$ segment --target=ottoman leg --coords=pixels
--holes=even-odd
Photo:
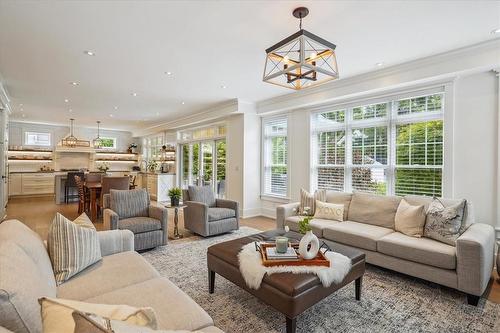
[[[355,280],[355,299],[359,301],[361,297],[362,279],[362,277],[359,277],[359,278]]]
[[[208,271],[209,293],[212,294],[214,293],[215,279],[215,272],[209,269]]]
[[[296,318],[290,318],[286,317],[286,333],[295,333],[296,331]]]

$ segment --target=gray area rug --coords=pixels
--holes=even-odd
[[[464,294],[438,285],[369,265],[363,281],[362,300],[358,303],[354,298],[354,285],[347,286],[328,297],[298,317],[297,332],[500,332],[500,306],[482,298],[478,307],[468,306]],[[215,294],[209,295],[207,286],[206,249],[213,244],[256,233],[255,229],[243,227],[239,231],[229,234],[205,239],[195,238],[171,242],[166,246],[144,253],[143,256],[164,276],[168,278],[191,297],[210,314],[217,326],[226,332],[282,332],[285,324],[284,316],[233,284],[220,276],[216,277]]]

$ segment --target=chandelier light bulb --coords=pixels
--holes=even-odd
[[[315,59],[317,57],[317,53],[316,52],[312,52],[310,55],[310,59]]]
[[[289,57],[288,56],[284,56],[283,58],[283,62],[286,63],[290,62],[289,61]]]

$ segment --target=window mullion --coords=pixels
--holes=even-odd
[[[353,163],[352,158],[352,125],[351,127],[352,121],[352,108],[348,108],[346,111],[345,120],[345,134],[346,140],[345,149],[344,172],[344,188],[346,192],[352,192],[352,167]]]

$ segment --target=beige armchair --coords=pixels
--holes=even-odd
[[[135,251],[148,249],[167,244],[168,236],[168,230],[167,226],[168,216],[168,212],[166,208],[151,205],[148,192],[144,189],[138,189],[134,190],[111,190],[110,194],[106,194],[104,200],[104,227],[111,230],[118,229],[133,231],[134,236]]]

